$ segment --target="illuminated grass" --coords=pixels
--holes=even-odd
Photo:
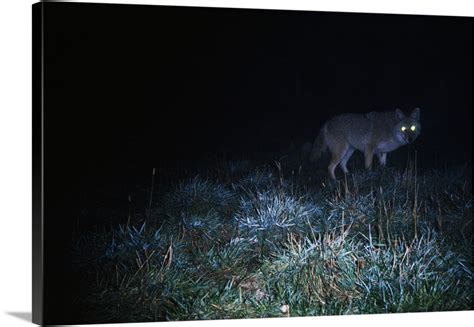
[[[237,166],[227,165],[230,176],[222,175],[212,180],[200,177],[181,181],[158,199],[154,214],[143,220],[83,235],[75,241],[75,261],[80,270],[87,271],[80,282],[85,285],[80,304],[88,319],[100,322],[210,319],[349,314],[455,310],[473,309],[472,214],[472,187],[469,170],[443,171],[435,170],[418,173],[410,167],[401,172],[391,168],[369,172],[362,171],[335,183],[305,184],[303,178],[291,174],[285,175],[281,167],[273,171],[268,168],[249,169],[246,162],[246,172],[236,177]]]

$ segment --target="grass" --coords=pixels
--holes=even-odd
[[[472,214],[472,185],[469,167],[446,170],[428,170],[418,173],[413,162],[403,169],[389,168],[382,170],[360,171],[334,182],[307,175],[312,173],[309,169],[285,169],[280,163],[270,166],[256,166],[246,161],[225,164],[204,174],[182,180],[158,194],[150,194],[145,208],[126,223],[102,230],[84,233],[75,239],[73,255],[77,269],[82,272],[82,295],[78,303],[86,322],[118,322],[327,315],[456,310],[469,310],[473,308]]]

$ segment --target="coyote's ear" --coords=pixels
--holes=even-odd
[[[414,109],[410,115],[410,117],[416,120],[419,120],[420,118],[420,107],[419,109],[418,107]]]
[[[398,107],[395,111],[396,117],[400,120],[404,119],[405,118],[407,117],[405,115]]]

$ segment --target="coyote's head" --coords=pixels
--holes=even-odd
[[[419,135],[421,130],[421,126],[419,121],[420,117],[420,109],[416,107],[408,117],[399,109],[396,109],[395,113],[398,120],[399,120],[398,124],[394,127],[394,135],[398,142],[402,144],[408,144],[413,142]]]

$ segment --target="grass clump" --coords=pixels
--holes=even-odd
[[[279,191],[272,191],[252,193],[247,195],[241,199],[239,208],[234,216],[238,229],[244,236],[257,243],[263,248],[268,245],[276,249],[282,241],[286,239],[288,233],[295,232],[303,232],[307,221],[312,220],[320,211],[318,207],[313,204],[306,201],[302,198],[295,198],[281,190]]]

